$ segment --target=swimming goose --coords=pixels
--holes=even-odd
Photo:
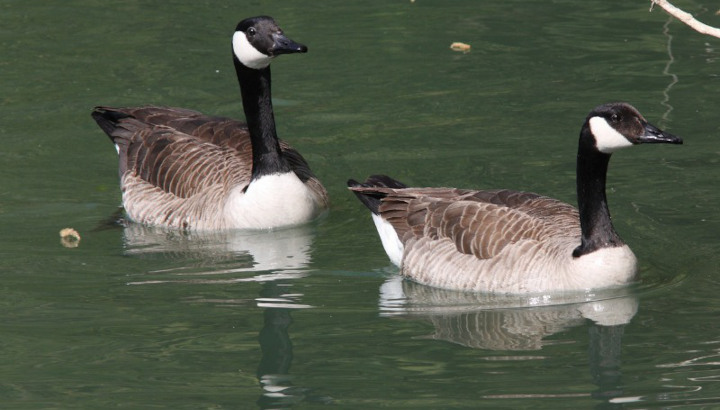
[[[277,137],[271,98],[270,62],[276,55],[307,52],[307,47],[290,40],[270,17],[262,16],[243,20],[238,24],[232,39],[233,58],[242,98],[247,124],[232,119],[205,115],[188,109],[152,106],[131,108],[96,107],[91,115],[114,143],[119,153],[119,170],[123,204],[129,219],[149,225],[200,230],[249,229],[268,229],[299,224],[312,220],[328,207],[327,192],[299,153]]]
[[[401,267],[401,274],[423,284],[447,289],[519,294],[564,291],[577,291],[628,284],[636,274],[636,257],[614,230],[607,205],[605,189],[607,167],[611,154],[618,149],[642,143],[662,143],[681,144],[682,140],[649,124],[635,108],[625,103],[611,103],[596,107],[588,115],[581,129],[577,159],[577,193],[579,210],[566,203],[533,193],[510,190],[472,190],[448,188],[409,188],[395,180],[383,175],[370,176],[363,184],[349,179],[348,186],[371,212],[385,250],[393,263]]]

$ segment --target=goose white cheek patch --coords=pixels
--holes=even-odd
[[[597,149],[601,152],[608,154],[612,153],[617,150],[623,148],[628,147],[633,145],[630,141],[611,126],[608,123],[603,117],[592,117],[589,122],[591,131],[595,138]]]
[[[273,58],[260,52],[248,42],[246,35],[242,32],[239,31],[234,33],[232,42],[233,46],[233,51],[241,63],[250,68],[257,69],[261,69],[266,68],[270,63]]]

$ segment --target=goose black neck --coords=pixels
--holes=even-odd
[[[577,158],[577,191],[582,240],[581,245],[574,250],[573,256],[578,257],[603,248],[622,246],[624,243],[615,231],[611,219],[606,196],[606,177],[610,156],[597,150],[589,128],[586,123],[581,133]]]
[[[281,151],[276,131],[271,96],[271,75],[269,66],[263,69],[252,69],[245,66],[235,58],[235,67],[241,91],[243,106],[252,146],[252,173],[251,180],[270,174],[289,172],[290,168]]]

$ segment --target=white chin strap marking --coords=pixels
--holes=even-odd
[[[272,57],[264,54],[259,51],[249,43],[244,33],[239,31],[234,33],[232,42],[233,46],[233,51],[241,63],[250,68],[257,69],[261,69],[265,68],[270,64]]]
[[[597,149],[601,152],[608,154],[612,153],[617,150],[623,148],[628,147],[633,145],[630,141],[616,130],[602,117],[592,117],[589,122],[591,131],[595,138]]]

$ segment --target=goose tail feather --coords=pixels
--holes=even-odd
[[[99,106],[94,108],[91,114],[93,118],[101,129],[114,141],[114,136],[121,120],[132,117],[129,114],[106,107]]]
[[[383,192],[368,190],[356,190],[353,188],[384,188],[399,189],[408,188],[405,184],[390,177],[385,175],[372,175],[363,182],[361,183],[353,179],[348,180],[347,185],[357,197],[373,214],[378,215],[381,201],[387,194]]]
[[[127,169],[127,153],[129,146],[134,134],[147,126],[129,114],[121,110],[108,107],[98,106],[93,109],[91,115],[98,125],[107,135],[115,146],[120,158],[119,165],[119,174],[121,178]]]

